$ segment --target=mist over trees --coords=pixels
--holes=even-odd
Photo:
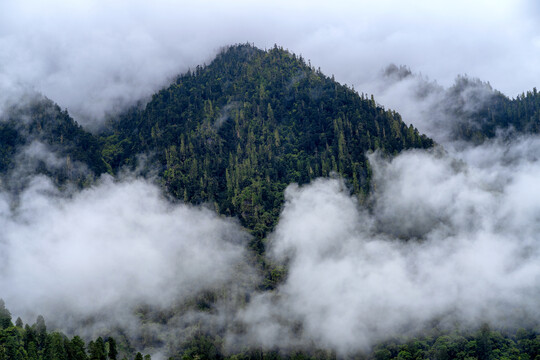
[[[42,359],[59,360],[127,360],[126,349],[121,350],[124,355],[120,357],[115,340],[111,336],[104,339],[100,337],[86,344],[82,338],[76,335],[70,338],[60,332],[48,331],[43,316],[38,316],[35,323],[31,325],[24,325],[20,317],[13,325],[9,311],[5,307],[4,301],[0,299],[0,360],[38,360]],[[137,353],[135,359],[143,359],[141,353]],[[146,355],[144,360],[151,360],[150,355]]]
[[[12,255],[26,253],[20,242],[44,233],[31,247],[73,257],[81,264],[58,258],[54,265],[39,262],[39,268],[59,276],[59,287],[37,288],[25,298],[33,307],[40,291],[65,298],[65,315],[54,311],[55,329],[48,328],[40,315],[32,326],[13,320],[4,302],[0,301],[0,359],[148,359],[151,352],[154,359],[329,359],[351,357],[375,359],[533,359],[540,355],[537,319],[532,315],[530,323],[516,324],[514,314],[493,315],[489,312],[511,303],[528,315],[533,309],[523,295],[538,291],[530,281],[512,282],[514,273],[536,274],[536,237],[527,231],[514,238],[517,224],[528,230],[536,227],[534,218],[513,219],[504,210],[526,211],[526,205],[514,206],[513,199],[522,196],[511,184],[528,183],[526,169],[537,169],[534,160],[522,154],[539,147],[533,135],[540,132],[540,96],[535,88],[511,100],[486,83],[461,76],[448,90],[423,80],[407,89],[424,111],[422,120],[443,127],[444,137],[427,136],[370,96],[334,81],[304,59],[277,46],[266,52],[246,43],[224,48],[210,64],[198,66],[177,77],[170,85],[118,115],[107,116],[105,127],[91,133],[77,124],[64,109],[42,95],[30,95],[2,111],[0,122],[0,213],[5,230],[0,240],[4,268],[23,279],[38,275],[13,266]],[[440,290],[429,299],[437,285],[466,289],[472,266],[464,270],[465,277],[433,279],[430,274],[442,274],[430,263],[423,268],[416,255],[454,268],[471,254],[461,249],[484,249],[503,242],[482,242],[487,234],[504,237],[507,251],[522,263],[487,264],[494,272],[507,265],[515,271],[498,279],[502,290],[516,289],[514,300],[487,290],[478,296],[480,305],[468,297]],[[108,253],[96,261],[98,279],[87,284],[61,280],[65,270],[88,281],[84,274],[98,249]],[[80,300],[86,309],[80,319],[68,312],[78,309],[71,288],[92,291],[96,301]],[[385,74],[394,83],[410,81],[413,74],[406,68],[390,67]],[[432,139],[466,144],[468,151],[451,156]],[[386,274],[401,278],[409,291],[386,297],[399,287]],[[492,279],[487,273],[476,271],[480,289]],[[391,285],[371,288],[370,275]],[[491,167],[479,161],[487,153],[495,154]],[[439,244],[451,239],[447,254],[441,257]],[[8,272],[0,277],[0,285],[13,286]],[[534,248],[529,257],[520,255],[520,246]],[[506,178],[496,171],[500,168],[513,170]],[[472,325],[464,320],[471,313],[477,322]],[[456,301],[448,306],[441,294]],[[467,310],[451,308],[460,302]],[[73,255],[82,249],[88,257]],[[430,299],[440,307],[428,307]],[[77,229],[89,236],[76,236]]]
[[[540,99],[536,88],[522,93],[515,98],[509,98],[494,88],[487,82],[465,76],[458,76],[451,87],[445,88],[436,82],[414,73],[408,68],[404,66],[389,65],[384,71],[378,84],[379,91],[383,100],[402,110],[408,118],[413,119],[416,126],[422,131],[431,135],[438,143],[448,146],[452,143],[463,142],[467,144],[479,145],[487,140],[502,137],[510,139],[520,134],[538,134],[540,121],[539,105]]]

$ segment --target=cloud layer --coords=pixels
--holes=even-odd
[[[370,210],[360,207],[341,181],[332,179],[320,180],[301,188],[292,186],[287,189],[285,207],[271,242],[270,252],[275,260],[288,263],[288,277],[275,294],[260,294],[241,315],[250,326],[251,340],[270,347],[279,344],[284,347],[310,344],[337,349],[341,353],[368,349],[379,341],[402,335],[416,335],[433,324],[451,329],[457,322],[462,327],[474,327],[486,322],[494,326],[530,326],[539,324],[540,316],[536,301],[540,293],[540,244],[538,236],[540,228],[540,194],[533,182],[540,174],[538,158],[526,154],[537,154],[540,138],[524,138],[509,144],[494,142],[453,155],[436,150],[430,152],[408,151],[389,161],[372,154],[370,160],[375,176],[374,207]]]
[[[169,307],[209,289],[216,289],[231,281],[235,275],[235,267],[243,261],[244,247],[247,236],[234,222],[222,219],[212,211],[183,205],[174,205],[163,199],[158,188],[144,180],[126,180],[118,183],[107,177],[102,178],[97,185],[70,196],[60,193],[45,177],[36,177],[15,203],[4,193],[0,194],[0,252],[2,256],[0,279],[2,295],[12,312],[22,316],[30,323],[34,320],[37,312],[52,320],[64,317],[80,321],[90,317],[109,318],[109,324],[122,323],[122,317],[131,315],[135,308],[142,304],[158,307]]]
[[[442,327],[474,327],[486,321],[495,327],[536,326],[540,321],[536,300],[540,294],[540,193],[535,185],[540,173],[540,137],[523,137],[510,142],[492,141],[451,154],[440,149],[405,152],[390,160],[374,154],[370,156],[376,190],[369,208],[361,207],[341,179],[320,179],[303,187],[292,185],[286,191],[286,202],[275,231],[270,237],[268,255],[273,261],[288,265],[287,279],[273,292],[256,292],[256,280],[246,280],[256,272],[245,263],[247,234],[235,224],[206,209],[172,204],[161,197],[159,189],[144,180],[126,179],[117,183],[107,176],[89,189],[69,194],[59,192],[46,178],[36,177],[18,197],[0,193],[0,224],[3,230],[0,240],[0,288],[11,311],[31,322],[37,311],[52,320],[70,319],[77,332],[89,330],[76,327],[82,319],[143,329],[167,343],[183,341],[194,328],[226,336],[225,347],[232,352],[246,345],[288,349],[292,347],[328,347],[342,354],[363,350],[393,336],[417,335],[435,323]],[[164,324],[138,323],[133,313],[141,304],[164,310],[190,300],[209,289],[226,289],[209,311],[185,310],[173,314]]]

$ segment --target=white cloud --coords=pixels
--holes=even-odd
[[[538,12],[532,11],[530,2],[523,1],[473,2],[462,0],[446,4],[424,1],[409,3],[394,1],[285,2],[281,1],[267,3],[239,1],[225,3],[216,1],[188,2],[159,1],[150,3],[143,1],[54,1],[45,3],[33,0],[9,1],[0,3],[0,44],[4,51],[0,58],[2,73],[0,77],[4,98],[22,86],[35,88],[70,110],[78,120],[89,126],[100,120],[105,112],[116,110],[150,94],[167,83],[172,76],[210,60],[222,46],[249,41],[260,47],[271,47],[275,43],[302,55],[328,74],[335,74],[338,80],[355,86],[359,91],[376,92],[368,84],[383,67],[390,63],[404,64],[447,85],[459,74],[464,73],[490,81],[497,88],[512,96],[532,88],[540,76],[536,63],[540,50],[532,44],[538,36]]]
[[[118,183],[104,176],[97,185],[70,196],[61,193],[44,177],[36,177],[14,204],[2,193],[0,207],[0,225],[3,230],[0,239],[0,249],[4,259],[1,264],[0,281],[1,295],[13,313],[26,316],[26,322],[34,321],[29,316],[41,313],[50,320],[64,316],[74,320],[95,316],[110,316],[109,321],[120,323],[130,316],[136,306],[143,304],[160,307],[167,307],[191,297],[204,290],[218,288],[233,280],[236,266],[243,261],[246,234],[233,222],[221,218],[211,211],[186,205],[174,205],[165,200],[157,187],[143,180],[126,180]]]
[[[540,247],[538,240],[540,225],[540,192],[535,190],[534,182],[540,174],[540,167],[536,159],[516,156],[537,149],[540,138],[525,138],[509,144],[495,142],[460,153],[462,160],[436,150],[431,152],[408,151],[389,161],[371,155],[375,183],[374,206],[369,210],[361,208],[339,180],[321,179],[301,188],[290,186],[286,193],[286,203],[277,228],[271,239],[270,252],[276,260],[288,263],[288,276],[275,294],[260,294],[240,316],[248,325],[249,338],[266,346],[309,344],[337,349],[342,354],[371,347],[378,342],[395,336],[415,335],[439,320],[439,326],[451,328],[457,323],[463,328],[487,322],[495,326],[530,326],[539,324],[540,316],[535,299],[540,292]],[[491,163],[482,161],[490,153]]]

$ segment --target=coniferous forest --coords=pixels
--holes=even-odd
[[[404,121],[400,114],[379,104],[372,95],[360,93],[324,74],[300,56],[276,46],[268,51],[246,44],[224,48],[211,63],[194,68],[178,76],[165,88],[116,115],[109,115],[103,128],[93,132],[83,129],[65,110],[43,95],[36,95],[12,105],[5,111],[0,122],[0,188],[17,196],[37,174],[50,177],[59,190],[91,188],[104,173],[117,178],[128,172],[153,179],[171,202],[205,207],[224,217],[234,218],[249,233],[248,262],[258,270],[261,280],[255,286],[259,292],[272,292],[287,276],[287,264],[275,263],[266,253],[268,236],[274,231],[285,202],[285,190],[292,182],[303,186],[318,178],[343,178],[348,192],[369,210],[372,205],[373,175],[368,156],[375,152],[388,160],[406,150],[428,150],[441,146]],[[187,337],[173,341],[162,356],[172,359],[320,359],[350,358],[371,359],[540,359],[540,335],[537,328],[490,328],[490,324],[480,324],[474,329],[444,328],[435,324],[415,337],[389,338],[367,351],[359,351],[345,356],[321,344],[306,348],[277,349],[257,347],[225,351],[223,333],[209,331],[202,327]],[[66,335],[59,330],[48,328],[42,315],[32,324],[24,324],[20,318],[13,320],[8,305],[0,301],[0,360],[60,360],[150,359],[150,355],[142,355],[143,349],[163,345],[151,335],[134,339],[120,329],[113,329],[97,337],[75,334]],[[466,114],[467,120],[454,129],[456,138],[476,144],[488,141],[502,131],[513,134],[538,134],[540,130],[540,94],[534,89],[512,99],[494,91],[488,101]],[[226,291],[221,289],[197,295],[187,308],[210,313],[221,298],[228,296]],[[187,311],[180,306],[173,309],[147,309],[142,306],[139,316],[146,323],[165,323],[177,313]],[[454,106],[444,110],[460,117],[459,97],[455,96]],[[42,143],[55,158],[34,155],[42,151]],[[460,82],[448,92],[459,92]],[[34,149],[32,154],[20,149]]]

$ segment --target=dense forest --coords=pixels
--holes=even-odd
[[[520,133],[540,133],[540,95],[535,88],[520,95],[514,99],[510,99],[499,92],[492,89],[490,85],[477,80],[471,80],[463,77],[458,79],[455,85],[448,90],[451,102],[455,105],[447,110],[451,116],[468,120],[460,123],[456,131],[456,137],[477,143],[496,136],[499,131],[512,131]],[[483,99],[476,99],[479,106],[468,111],[464,110],[465,106],[463,104],[465,96],[464,90],[471,87],[477,88],[477,92],[484,91],[488,95]]]
[[[67,179],[83,184],[82,174],[73,172],[74,162],[84,163],[96,176],[104,172],[116,173],[126,165],[135,166],[138,154],[150,154],[168,193],[180,200],[191,203],[212,203],[221,214],[237,217],[258,239],[262,239],[274,226],[280,211],[285,187],[291,183],[304,184],[317,177],[339,174],[350,181],[352,191],[362,198],[369,194],[370,170],[365,153],[378,149],[390,155],[409,148],[427,148],[433,146],[433,141],[402,121],[400,115],[377,105],[374,100],[334,81],[309,65],[302,58],[277,47],[265,52],[248,44],[227,48],[208,66],[199,67],[179,77],[168,87],[155,94],[145,106],[136,107],[109,121],[109,130],[93,136],[79,127],[67,113],[45,98],[33,100],[23,106],[15,106],[8,111],[7,120],[0,123],[0,139],[3,145],[0,162],[0,171],[6,172],[12,164],[16,149],[37,140],[46,143],[52,151],[65,159],[65,166],[54,172],[43,163],[38,169],[56,177],[61,183]]]
[[[406,149],[424,149],[434,147],[434,141],[403,122],[400,115],[377,104],[373,96],[361,94],[323,74],[303,58],[278,47],[264,51],[249,45],[237,45],[225,49],[208,65],[200,66],[180,76],[145,102],[109,118],[105,129],[93,134],[85,130],[54,102],[40,95],[8,108],[0,122],[0,189],[18,193],[34,173],[50,176],[60,188],[71,186],[82,188],[89,186],[103,173],[121,177],[122,171],[143,167],[142,174],[154,174],[166,194],[175,201],[209,206],[220,214],[237,218],[252,235],[250,249],[264,277],[260,290],[271,291],[286,275],[286,268],[277,267],[265,258],[265,237],[274,229],[283,206],[285,188],[292,183],[305,184],[316,178],[336,175],[345,178],[350,191],[362,202],[370,195],[372,174],[366,154],[377,150],[390,157]],[[534,330],[492,330],[487,326],[469,332],[434,330],[426,336],[384,342],[368,353],[356,353],[354,359],[534,359],[540,356],[540,335]],[[0,307],[0,359],[90,359],[150,359],[135,350],[151,345],[152,339],[137,339],[133,346],[126,337],[118,338],[106,334],[86,344],[80,336],[70,338],[59,332],[48,332],[42,316],[32,325],[23,325],[19,318],[13,325],[10,313],[1,302]],[[455,137],[476,143],[495,136],[498,131],[511,129],[523,133],[540,133],[540,95],[535,89],[512,100],[493,90],[480,108],[465,112],[461,102],[463,89],[471,84],[463,79],[447,92],[452,104],[444,110],[453,116],[468,119],[455,128]],[[328,349],[299,349],[286,353],[277,349],[249,349],[233,354],[225,352],[220,334],[200,331],[167,353],[171,359],[332,359],[341,356]],[[219,294],[203,294],[197,305],[203,311],[210,311]],[[173,313],[152,313],[163,324]],[[146,155],[146,162],[140,162],[140,154]]]
[[[108,337],[104,340],[101,336],[86,344],[80,336],[75,335],[71,339],[57,331],[47,331],[45,320],[42,316],[38,316],[35,323],[31,325],[24,325],[19,316],[13,325],[11,314],[5,306],[4,301],[0,299],[0,360],[117,360],[127,360],[126,352],[132,353],[133,349],[119,349],[114,338]],[[133,360],[151,360],[151,355],[143,355],[138,351]]]
[[[492,330],[485,324],[479,330],[472,332],[446,332],[433,330],[433,334],[413,339],[393,339],[380,344],[369,354],[359,353],[355,355],[354,359],[397,360],[430,359],[444,360],[457,359],[500,359],[519,360],[538,359],[540,355],[540,334],[534,331],[521,329],[511,335]],[[126,347],[126,343],[118,344],[113,337],[99,337],[86,343],[83,339],[75,334],[71,339],[57,331],[48,331],[43,317],[39,316],[34,324],[25,326],[19,317],[13,325],[9,310],[5,308],[4,302],[0,299],[0,360],[128,360],[127,354],[136,354],[128,359],[141,360],[151,360],[151,356],[142,354]],[[275,350],[249,349],[233,355],[224,354],[216,340],[200,334],[186,345],[179,355],[169,359],[250,360],[260,359],[323,360],[336,359],[336,352],[322,349],[301,350],[285,353]]]
[[[208,66],[199,67],[179,77],[167,88],[157,93],[143,109],[134,109],[112,124],[113,132],[105,138],[104,159],[113,170],[132,161],[137,153],[155,153],[165,187],[170,194],[183,201],[193,203],[210,202],[222,214],[238,217],[244,226],[261,240],[275,225],[283,200],[283,190],[291,183],[304,184],[315,178],[336,173],[349,180],[353,192],[362,198],[369,193],[370,170],[365,153],[378,149],[388,154],[395,154],[403,149],[432,147],[433,142],[410,125],[406,125],[398,114],[376,105],[375,101],[340,84],[311,67],[302,58],[277,47],[265,52],[247,44],[226,49]]]
[[[41,95],[37,95],[10,107],[3,115],[0,124],[0,182],[3,178],[2,188],[17,191],[26,184],[23,180],[25,176],[31,176],[37,173],[41,173],[53,177],[58,185],[70,182],[83,186],[90,184],[95,175],[99,175],[107,170],[106,164],[103,160],[102,149],[99,138],[86,131],[71,118],[66,110],[62,111],[60,107]],[[38,144],[45,144],[47,148],[40,148]],[[16,178],[16,181],[8,181],[9,177]]]

